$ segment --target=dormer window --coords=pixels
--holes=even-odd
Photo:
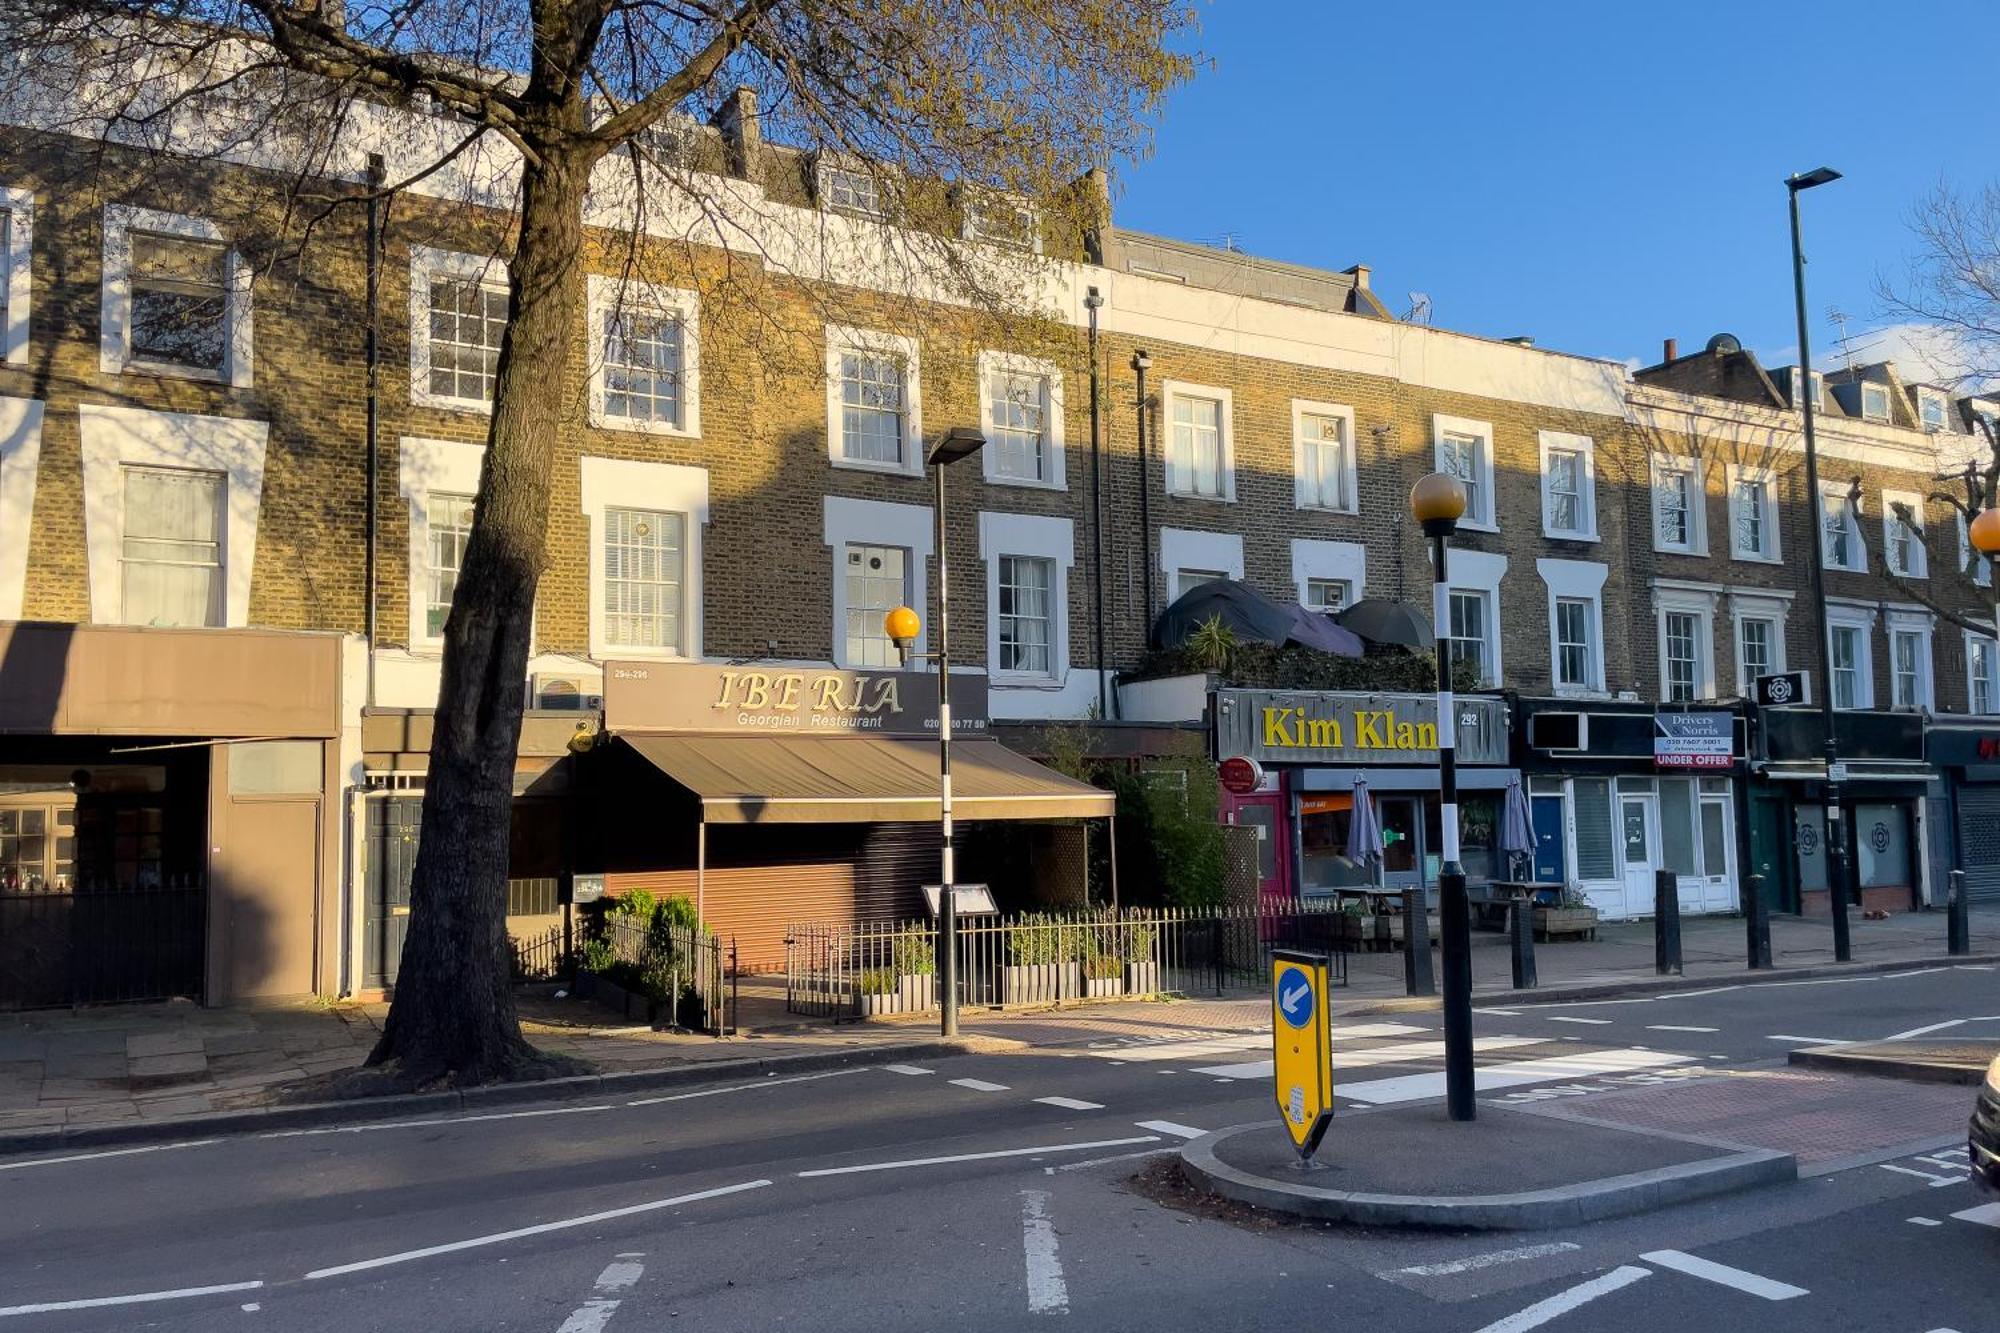
[[[887,217],[881,184],[871,172],[855,167],[821,163],[818,169],[818,194],[821,205],[832,211],[868,218],[881,219]]]
[[[1810,372],[1794,366],[1789,373],[1790,396],[1793,408],[1799,410],[1802,406],[1800,391],[1802,385],[1807,386],[1812,406],[1816,412],[1824,407],[1823,378],[1818,372]]]
[[[1947,403],[1944,395],[1928,390],[1919,392],[1919,411],[1922,428],[1928,432],[1940,432],[1945,430],[1947,425]]]
[[[1003,194],[966,198],[964,205],[963,239],[1039,253],[1042,249],[1038,216],[1031,206]]]
[[[1887,386],[1865,382],[1861,387],[1862,416],[1865,420],[1881,422],[1890,420],[1889,393]]]

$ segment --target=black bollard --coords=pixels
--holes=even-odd
[[[1515,899],[1511,905],[1510,936],[1513,987],[1518,990],[1535,988],[1538,984],[1533,929],[1535,907],[1532,897]]]
[[[1964,955],[1970,953],[1969,922],[1969,908],[1965,887],[1965,871],[1955,868],[1949,874],[1949,893],[1947,907],[1948,941],[1948,955]]]
[[[1677,879],[1675,872],[1663,869],[1656,871],[1655,918],[1656,973],[1663,976],[1683,973]]]
[[[1419,887],[1402,891],[1403,916],[1405,924],[1404,957],[1406,993],[1411,996],[1428,996],[1436,993],[1428,929],[1424,890]]]
[[[1748,876],[1748,899],[1744,905],[1748,965],[1750,969],[1771,969],[1772,965],[1769,913],[1763,890],[1765,877],[1759,873]]]

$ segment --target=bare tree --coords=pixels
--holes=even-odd
[[[903,207],[911,227],[883,228],[869,257],[826,246],[827,278],[843,263],[871,263],[913,295],[941,291],[965,310],[1020,309],[1033,281],[1004,290],[975,248],[945,238],[926,211],[948,185],[1060,209],[1079,171],[1142,151],[1163,96],[1192,72],[1192,58],[1173,49],[1193,22],[1183,0],[354,0],[0,0],[0,26],[11,60],[0,87],[11,121],[180,154],[279,164],[303,184],[328,175],[355,182],[358,148],[394,139],[409,169],[389,189],[435,173],[501,186],[513,201],[509,318],[497,365],[489,435],[472,528],[449,615],[408,934],[392,1008],[371,1061],[383,1086],[419,1086],[534,1074],[548,1067],[521,1036],[510,992],[504,910],[511,795],[536,586],[544,564],[553,449],[585,291],[586,211],[610,197],[628,226],[647,208],[681,219],[689,244],[718,244],[737,202],[715,175],[684,168],[653,134],[740,85],[756,90],[770,137],[855,164]],[[305,231],[325,211],[300,209]]]

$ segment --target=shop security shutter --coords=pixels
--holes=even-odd
[[[1963,868],[1966,873],[1968,899],[1974,900],[2000,900],[2000,785],[1966,784],[1958,789],[1959,834]]]

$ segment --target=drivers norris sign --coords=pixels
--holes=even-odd
[[[1655,767],[1659,769],[1728,769],[1734,760],[1735,716],[1730,710],[1661,710],[1655,714]]]

